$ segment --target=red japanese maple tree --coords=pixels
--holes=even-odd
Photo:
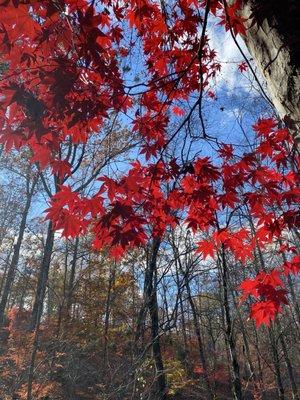
[[[221,247],[242,264],[252,258],[255,250],[271,245],[278,239],[284,244],[278,251],[288,256],[281,267],[267,268],[241,284],[244,298],[249,295],[254,298],[251,315],[258,325],[270,322],[287,302],[287,294],[281,275],[299,273],[299,256],[285,243],[286,231],[299,227],[299,164],[300,160],[287,129],[280,128],[274,119],[260,119],[254,127],[258,145],[253,151],[238,155],[233,145],[215,140],[218,151],[218,158],[198,157],[182,162],[166,155],[173,141],[188,123],[194,111],[198,109],[200,125],[198,135],[204,140],[214,140],[206,134],[202,113],[202,103],[205,96],[215,97],[211,82],[221,68],[215,52],[210,46],[207,30],[208,17],[212,14],[226,30],[231,30],[234,35],[246,35],[244,22],[239,13],[240,0],[229,5],[221,1],[176,0],[166,9],[164,2],[145,0],[123,2],[116,0],[58,0],[54,1],[24,0],[5,0],[0,3],[0,58],[2,65],[0,119],[1,123],[0,140],[6,151],[27,146],[32,150],[32,162],[38,163],[40,169],[50,167],[58,177],[57,192],[53,197],[46,216],[65,237],[74,237],[86,231],[93,232],[95,249],[109,248],[111,256],[121,257],[128,249],[143,245],[152,237],[162,237],[167,227],[184,222],[194,232],[208,232],[210,238],[199,242],[197,251],[205,257],[217,257]],[[75,144],[89,141],[112,114],[122,116],[124,123],[130,123],[131,131],[140,137],[142,161],[135,161],[120,178],[100,177],[101,188],[92,198],[83,197],[63,184],[63,175],[71,173],[67,159],[62,158],[59,150],[60,144],[69,139]],[[247,207],[250,211],[255,229],[230,230],[229,226],[221,226],[217,218],[218,212],[225,209],[233,215],[238,207]],[[135,54],[137,42],[141,44],[143,60],[141,66],[144,72],[144,82],[129,84],[121,64]],[[242,72],[247,71],[248,65],[244,60],[237,68]],[[175,129],[172,123],[173,117],[181,120]],[[197,99],[188,107],[190,96]],[[184,216],[184,221],[178,217],[178,211]]]

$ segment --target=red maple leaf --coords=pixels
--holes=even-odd
[[[285,275],[287,275],[291,274],[296,275],[299,273],[300,273],[300,256],[298,255],[297,255],[290,261],[286,261],[283,266]]]
[[[244,61],[238,65],[238,68],[240,72],[242,72],[247,71],[248,67],[247,63]]]
[[[172,109],[173,113],[178,116],[183,116],[185,113],[185,111],[181,108],[177,106],[173,106]]]
[[[240,285],[240,288],[243,292],[242,299],[243,300],[249,296],[250,295],[255,296],[253,297],[258,297],[258,291],[257,289],[258,283],[256,279],[246,279],[248,280],[244,280]]]
[[[196,251],[197,253],[201,253],[203,256],[204,260],[208,257],[214,258],[215,248],[214,244],[212,241],[204,240],[199,242],[197,244],[198,247]]]
[[[270,134],[277,125],[277,123],[274,119],[270,118],[265,118],[267,119],[259,119],[258,122],[253,125],[253,128],[255,132],[259,135],[266,135]]]
[[[233,156],[233,146],[230,144],[222,144],[221,148],[218,151],[218,152],[222,158],[223,158],[227,161],[231,159]]]
[[[265,285],[270,285],[274,287],[275,288],[279,286],[282,287],[284,286],[283,282],[280,277],[281,271],[275,269],[268,273],[262,272],[257,275],[256,280],[261,283]]]
[[[279,309],[277,304],[272,301],[268,300],[270,301],[262,301],[252,305],[251,310],[250,317],[255,320],[256,326],[258,327],[264,324],[268,326],[270,326],[271,321],[275,320],[275,318],[278,313]]]

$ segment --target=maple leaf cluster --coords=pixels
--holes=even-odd
[[[288,304],[287,297],[286,298],[287,292],[284,288],[283,290],[284,284],[280,277],[280,271],[274,269],[268,273],[262,272],[257,275],[255,279],[250,279],[246,280],[240,285],[243,292],[243,297],[251,295],[256,299],[262,299],[251,306],[251,316],[256,322],[258,326],[264,323],[270,326],[270,322],[275,319],[276,316],[281,309],[282,304]]]
[[[242,282],[240,286],[243,293],[241,300],[243,300],[249,296],[251,296],[256,300],[254,304],[251,305],[251,312],[250,316],[256,321],[257,326],[263,324],[270,325],[271,321],[275,319],[278,313],[282,310],[282,306],[288,304],[287,291],[281,276],[290,274],[297,275],[300,271],[300,256],[294,256],[289,262],[285,261],[283,265],[267,273],[265,272],[261,272],[253,279],[248,279]],[[285,251],[282,248],[281,251]]]

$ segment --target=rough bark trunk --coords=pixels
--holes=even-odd
[[[255,0],[243,0],[242,16],[247,19],[246,23],[247,27],[247,35],[244,39],[249,51],[254,59],[260,71],[266,82],[271,99],[281,119],[283,119],[291,131],[299,150],[300,148],[300,4],[299,0],[288,0],[284,1],[272,0],[267,1]],[[253,24],[253,20],[249,18],[252,14],[256,23]]]

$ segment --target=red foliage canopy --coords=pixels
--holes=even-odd
[[[207,18],[210,12],[235,34],[246,34],[242,19],[239,15],[240,0],[225,8],[222,1],[210,1],[176,0],[166,10],[155,0],[120,2],[116,0],[59,0],[55,1],[23,0],[5,0],[0,2],[0,53],[4,72],[1,77],[0,140],[6,150],[28,146],[32,152],[32,161],[42,169],[50,166],[57,177],[58,191],[53,197],[47,216],[65,237],[74,237],[88,230],[94,234],[94,247],[100,249],[109,247],[111,256],[121,257],[128,249],[145,244],[151,237],[162,236],[167,228],[185,222],[193,232],[208,232],[210,239],[198,243],[198,251],[204,258],[216,256],[221,247],[242,264],[253,257],[254,251],[275,243],[275,238],[285,242],[285,233],[299,224],[299,156],[293,149],[292,139],[286,129],[278,129],[274,119],[261,119],[253,127],[259,139],[255,150],[236,157],[233,145],[219,143],[219,160],[202,157],[181,165],[178,159],[164,157],[167,147],[179,131],[170,134],[171,118],[181,118],[184,127],[197,105],[200,109],[204,94],[214,97],[210,82],[220,69],[215,50],[211,50],[206,30]],[[63,177],[72,174],[68,160],[61,158],[60,145],[68,139],[74,144],[86,142],[99,130],[112,112],[116,114],[124,113],[132,117],[132,132],[142,138],[140,153],[145,155],[147,163],[135,162],[118,180],[103,176],[100,190],[91,198],[83,197],[63,184]],[[256,277],[242,283],[241,288],[245,296],[254,296],[251,314],[258,325],[270,322],[287,302],[287,294],[280,275],[299,272],[299,255],[284,263],[282,267],[258,273]],[[144,62],[148,77],[142,84],[128,85],[121,70],[122,61],[132,56],[137,38],[142,41]],[[219,211],[226,210],[230,213],[241,207],[249,208],[252,221],[246,229],[234,230],[226,226],[221,227],[217,217]],[[196,92],[200,97],[188,113],[180,105]],[[242,73],[248,67],[243,61],[238,67]],[[291,249],[280,247],[283,254],[289,253]],[[130,29],[134,31],[132,38],[127,40]]]

